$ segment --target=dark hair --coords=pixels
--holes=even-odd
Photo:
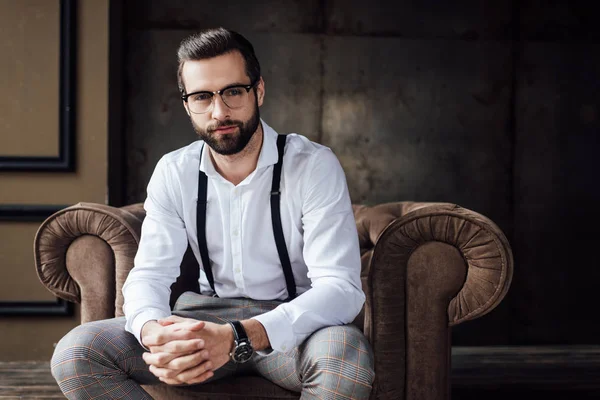
[[[245,60],[246,72],[252,82],[257,81],[261,75],[259,62],[255,54],[252,44],[244,37],[240,34],[236,32],[222,28],[215,28],[203,30],[188,37],[183,40],[180,45],[177,54],[179,63],[177,72],[178,86],[181,93],[185,95],[185,89],[182,77],[182,72],[183,66],[186,61],[194,61],[216,57],[234,51],[239,51]]]

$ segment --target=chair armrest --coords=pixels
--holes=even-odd
[[[424,205],[390,222],[376,240],[367,273],[368,290],[365,311],[365,333],[374,348],[377,378],[375,399],[410,398],[449,399],[449,388],[451,344],[451,326],[482,316],[497,306],[507,293],[512,278],[513,260],[510,246],[504,234],[491,220],[473,211],[451,204],[438,204]]]
[[[66,300],[82,304],[81,313],[82,323],[122,315],[123,296],[120,290],[133,264],[139,241],[142,222],[140,218],[127,210],[94,203],[79,203],[55,213],[45,220],[37,231],[34,242],[34,253],[36,268],[40,281],[55,295]]]

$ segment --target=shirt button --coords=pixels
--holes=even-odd
[[[235,271],[236,273],[240,273],[240,268],[236,268]]]
[[[239,230],[235,229],[232,231],[232,235],[235,237],[237,237],[239,232],[237,231]]]
[[[282,345],[282,350],[285,350],[283,351],[287,350],[287,347],[285,345]]]

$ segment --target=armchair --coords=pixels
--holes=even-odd
[[[455,325],[477,318],[491,311],[501,302],[508,290],[513,273],[513,260],[510,245],[501,230],[489,219],[473,211],[448,203],[397,202],[373,206],[355,205],[354,209],[362,255],[362,284],[367,298],[363,310],[354,323],[362,329],[374,349],[376,378],[371,398],[397,400],[435,400],[448,399],[450,395],[451,328]],[[55,213],[42,223],[35,237],[34,249],[37,272],[42,283],[58,297],[81,304],[81,323],[122,315],[123,298],[121,289],[133,264],[139,241],[144,212],[141,203],[118,208],[92,203],[79,203]],[[144,387],[156,399],[298,399],[300,395],[279,387],[259,377],[246,376],[187,388],[160,385]],[[185,277],[181,277],[173,287],[173,299],[185,290]],[[196,262],[189,250],[182,262]]]

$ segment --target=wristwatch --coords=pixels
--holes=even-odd
[[[251,343],[243,326],[240,321],[229,322],[233,330],[234,336],[234,345],[230,355],[231,360],[235,363],[244,363],[250,360],[252,356],[254,351]]]

